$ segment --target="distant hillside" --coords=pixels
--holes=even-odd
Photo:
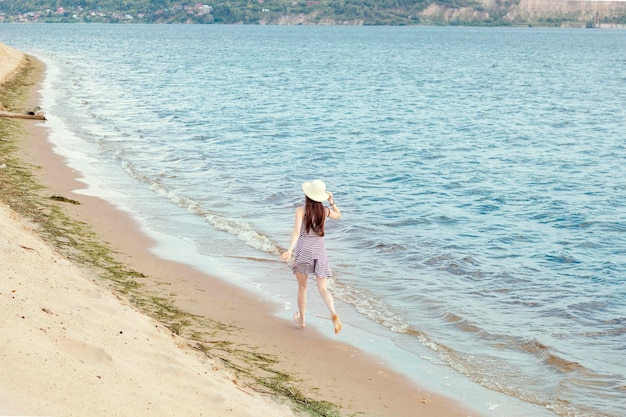
[[[626,27],[626,0],[599,1],[551,0],[310,0],[207,0],[203,1],[193,0],[0,0],[0,22],[169,23],[244,24],[367,25],[484,25],[489,26],[518,25],[596,27]]]
[[[420,16],[424,22],[429,18],[436,20],[442,20],[450,24],[457,22],[475,22],[476,24],[492,22],[502,25],[578,26],[585,26],[589,27],[602,26],[608,27],[626,24],[626,1],[599,1],[553,0],[477,0],[475,5],[467,7],[450,8],[443,4],[431,4]]]

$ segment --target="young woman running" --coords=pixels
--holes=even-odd
[[[341,219],[341,213],[334,201],[333,194],[327,191],[324,183],[320,180],[314,180],[301,185],[305,195],[305,206],[296,208],[295,221],[288,250],[280,255],[282,260],[289,261],[295,248],[295,259],[292,267],[298,282],[298,311],[294,313],[293,319],[301,328],[305,328],[305,318],[307,299],[307,284],[309,275],[314,274],[320,294],[330,312],[335,334],[339,333],[342,327],[340,320],[335,310],[333,296],[327,288],[327,279],[333,276],[328,262],[324,239],[324,229],[326,216],[332,219]],[[324,206],[323,201],[328,201],[329,207]]]

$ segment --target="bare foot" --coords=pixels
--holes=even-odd
[[[340,320],[337,314],[333,314],[332,316],[332,320],[334,328],[335,334],[339,334],[342,328],[342,325]]]
[[[299,312],[297,311],[296,311],[293,316],[293,320],[298,324],[300,328],[305,328],[305,324],[301,317]]]

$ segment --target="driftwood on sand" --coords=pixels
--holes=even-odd
[[[31,119],[42,120],[46,120],[45,116],[43,114],[31,112],[27,113],[17,113],[4,111],[0,111],[0,117],[10,118]]]

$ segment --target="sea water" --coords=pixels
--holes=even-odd
[[[327,247],[335,277],[332,286],[346,328],[338,338],[379,356],[380,361],[435,389],[453,395],[487,416],[626,416],[626,31],[515,28],[93,25],[4,25],[0,25],[0,41],[38,57],[48,65],[42,105],[56,150],[85,177],[82,193],[97,195],[132,213],[145,231],[159,240],[154,250],[160,256],[181,260],[255,292],[283,307],[280,316],[288,319],[295,308],[295,283],[289,268],[276,258],[289,243],[295,207],[302,203],[301,182],[316,178],[325,180],[343,214],[341,221],[327,223]],[[326,309],[311,293],[310,324],[332,333]]]

